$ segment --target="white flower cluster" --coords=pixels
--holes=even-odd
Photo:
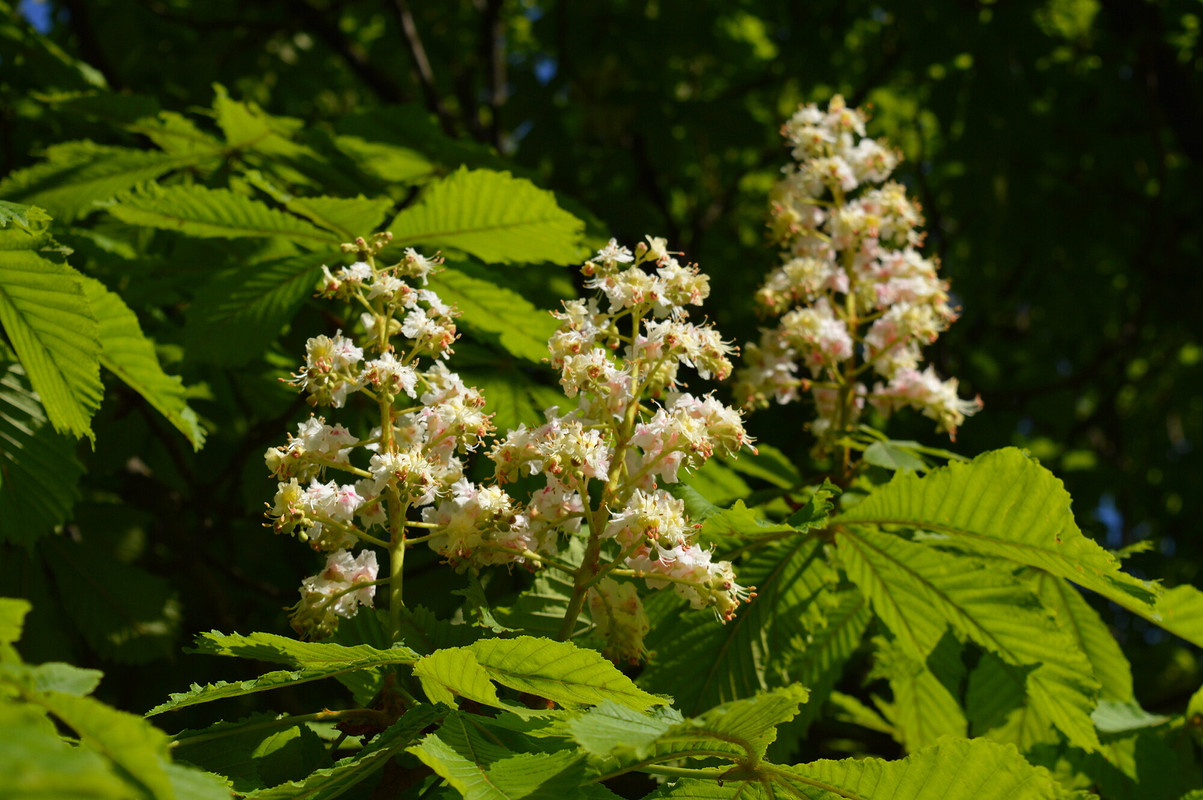
[[[403,538],[407,512],[432,504],[440,497],[457,496],[464,469],[459,456],[477,447],[492,428],[481,394],[449,370],[444,362],[457,335],[451,311],[432,291],[412,287],[409,282],[424,280],[439,262],[407,249],[404,259],[391,267],[375,268],[363,260],[332,273],[326,268],[320,292],[372,310],[363,314],[367,337],[357,342],[342,335],[313,337],[307,342],[305,366],[289,382],[304,392],[310,405],[342,407],[350,394],[361,393],[376,402],[383,424],[361,437],[317,415],[301,423],[285,445],[268,449],[264,462],[279,484],[267,516],[275,532],[292,534],[317,550],[332,553],[324,571],[302,584],[302,601],[294,608],[293,622],[299,631],[312,636],[328,635],[334,616],[351,616],[359,604],[371,605],[374,586],[343,595],[342,575],[351,575],[354,584],[369,574],[376,581],[376,555],[365,550],[352,565],[349,549],[367,543],[388,547]],[[400,351],[392,343],[398,336],[407,341]],[[421,358],[433,358],[433,363],[423,369]],[[389,237],[381,237],[376,249],[387,243]]]
[[[355,615],[359,606],[372,606],[376,588],[375,583],[378,572],[377,556],[374,551],[366,550],[354,557],[348,550],[338,550],[328,556],[325,568],[317,575],[304,579],[301,588],[301,599],[295,608],[292,623],[295,630],[300,634],[318,638],[330,635],[337,626],[338,618],[349,618]]]
[[[729,563],[714,560],[711,552],[695,543],[695,529],[685,516],[683,503],[659,487],[679,480],[681,470],[695,469],[714,454],[732,455],[749,443],[739,413],[709,396],[697,397],[681,391],[680,368],[688,366],[704,377],[727,378],[733,348],[710,327],[688,322],[688,307],[700,305],[709,292],[708,281],[695,267],[683,265],[667,251],[665,240],[651,237],[632,252],[613,240],[581,269],[599,296],[566,302],[556,316],[562,324],[549,342],[552,365],[559,370],[564,393],[577,402],[574,410],[547,409],[545,424],[511,431],[487,453],[496,465],[497,486],[485,487],[461,481],[450,496],[423,512],[423,519],[438,525],[429,545],[458,567],[510,562],[528,564],[561,549],[560,533],[574,534],[587,522],[592,550],[586,553],[586,568],[594,570],[587,599],[597,630],[606,640],[611,657],[639,659],[646,622],[636,593],[613,577],[643,578],[653,588],[670,585],[696,608],[712,608],[727,620],[749,593],[736,583]],[[499,486],[537,475],[544,482],[523,505]]]
[[[757,301],[766,312],[781,317],[776,327],[762,330],[760,344],[749,344],[735,391],[747,406],[766,405],[771,397],[784,404],[798,399],[800,390],[811,392],[819,414],[811,428],[817,435],[853,427],[866,399],[885,414],[905,405],[919,409],[952,436],[965,417],[978,411],[981,401],[958,398],[956,379],[941,381],[930,368],[920,373],[921,348],[930,343],[957,318],[949,303],[948,284],[937,277],[937,265],[920,254],[922,216],[900,183],[886,182],[899,156],[865,134],[865,115],[836,95],[825,110],[813,104],[802,107],[782,128],[795,160],[771,194],[771,233],[783,247],[782,262],[757,293]],[[864,364],[881,378],[871,389],[861,381]]]

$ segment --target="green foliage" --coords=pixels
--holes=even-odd
[[[1203,634],[1197,536],[1200,343],[1195,319],[1200,101],[1199,14],[1183,3],[911,4],[585,4],[412,4],[234,3],[47,3],[47,32],[0,0],[4,129],[0,176],[0,586],[37,602],[0,600],[0,769],[5,797],[186,798],[548,797],[1069,798],[1184,800],[1201,797],[1199,655]],[[751,335],[750,288],[773,260],[762,242],[764,195],[784,159],[772,132],[797,103],[838,92],[874,104],[872,123],[911,159],[900,178],[923,199],[929,243],[954,281],[966,321],[936,357],[987,400],[958,443],[975,461],[930,444],[906,418],[896,439],[866,427],[846,435],[862,469],[838,488],[822,479],[840,470],[807,454],[806,413],[771,410],[751,423],[761,451],[704,467],[673,487],[706,541],[756,593],[725,625],[669,592],[647,596],[649,662],[627,670],[604,660],[589,610],[560,631],[580,586],[561,568],[454,576],[422,547],[408,553],[406,595],[424,604],[344,620],[336,642],[303,642],[269,633],[206,634],[180,659],[180,630],[278,631],[295,576],[315,566],[260,531],[263,450],[308,413],[281,386],[307,336],[351,330],[363,308],[312,304],[321,269],[356,259],[339,245],[388,229],[396,236],[386,255],[447,249],[450,263],[427,286],[458,308],[463,378],[482,391],[501,434],[566,401],[543,365],[553,309],[576,288],[551,266],[578,262],[611,235],[663,234],[710,270],[714,315],[737,343]],[[110,702],[186,726],[173,737]],[[564,568],[594,559],[579,536]],[[466,478],[480,478],[479,459],[462,452]],[[1028,120],[1023,138],[1006,135],[1012,120]]]
[[[579,220],[558,207],[552,194],[537,188],[527,180],[512,177],[509,173],[499,173],[461,168],[446,178],[429,186],[418,203],[400,212],[387,227],[402,245],[418,247],[440,246],[463,251],[491,263],[511,262],[571,264],[583,255],[576,241],[583,227]]]

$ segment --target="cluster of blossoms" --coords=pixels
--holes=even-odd
[[[957,318],[949,302],[948,284],[937,276],[937,265],[920,254],[922,214],[900,184],[887,181],[900,157],[865,134],[865,115],[836,95],[824,111],[813,104],[801,107],[782,129],[794,159],[771,194],[771,234],[782,247],[782,263],[769,277],[755,297],[764,311],[780,318],[775,328],[763,329],[759,344],[748,344],[735,391],[747,406],[767,405],[770,398],[785,404],[809,391],[818,411],[811,430],[817,435],[842,433],[854,426],[867,401],[886,415],[906,405],[919,410],[952,436],[965,417],[979,410],[981,401],[960,399],[955,379],[941,380],[930,366],[920,371],[921,351]],[[868,372],[878,376],[870,389]]]
[[[737,584],[730,563],[716,560],[697,540],[682,503],[662,488],[715,454],[732,455],[749,443],[739,413],[709,396],[699,397],[682,392],[681,367],[690,367],[704,378],[730,376],[733,348],[710,327],[689,322],[687,307],[700,305],[709,292],[708,279],[667,252],[664,240],[650,237],[632,252],[613,240],[581,269],[596,296],[567,302],[555,315],[562,323],[549,342],[552,365],[559,371],[563,391],[576,402],[573,409],[549,408],[544,424],[510,431],[487,452],[497,469],[494,486],[477,486],[465,480],[455,484],[451,493],[423,512],[423,520],[437,525],[430,546],[459,568],[501,563],[544,564],[572,572],[576,591],[561,634],[568,635],[585,605],[612,658],[640,660],[648,620],[631,579],[643,579],[650,588],[671,587],[695,608],[712,608],[721,619],[730,619],[749,591]],[[576,535],[587,525],[588,537],[582,564],[566,565],[555,557],[563,551],[563,534]],[[502,487],[520,481],[531,490],[525,503],[511,497]]]
[[[266,466],[278,481],[276,496],[267,513],[270,526],[278,533],[290,534],[329,556],[324,570],[303,582],[300,602],[293,608],[293,627],[311,638],[330,634],[340,617],[351,617],[361,605],[372,605],[378,573],[376,553],[369,549],[352,556],[352,549],[367,544],[389,549],[394,570],[404,549],[406,528],[418,524],[408,519],[410,510],[430,506],[436,499],[453,494],[462,482],[463,468],[460,456],[477,446],[492,429],[480,393],[466,384],[444,364],[457,334],[452,312],[432,291],[421,287],[439,262],[408,249],[399,263],[383,268],[374,266],[374,257],[392,238],[384,234],[343,247],[361,259],[333,273],[326,268],[319,295],[344,300],[364,309],[361,321],[366,334],[356,341],[341,334],[308,339],[304,366],[289,380],[313,406],[341,408],[351,394],[363,394],[379,409],[380,425],[361,437],[319,415],[302,422],[284,446],[270,448],[265,455]],[[400,350],[393,344],[398,335],[405,341]]]

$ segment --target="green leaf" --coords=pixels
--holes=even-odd
[[[13,201],[38,206],[45,209],[57,220],[69,222],[85,215],[101,203],[145,181],[152,180],[171,171],[203,163],[214,157],[212,153],[194,153],[175,155],[154,151],[97,145],[89,141],[77,141],[54,145],[46,150],[44,161],[31,167],[13,172],[0,183],[0,197]]]
[[[384,651],[367,645],[348,646],[327,642],[304,642],[266,633],[223,635],[215,631],[198,636],[197,646],[188,652],[237,657],[286,664],[299,669],[269,672],[257,678],[238,682],[221,681],[205,685],[193,684],[187,692],[171,694],[168,700],[147,712],[149,716],[208,702],[262,692],[384,666],[413,664],[420,658],[411,650],[400,645]]]
[[[1126,733],[1147,728],[1160,726],[1170,721],[1170,717],[1148,713],[1136,702],[1119,702],[1111,700],[1102,700],[1092,715],[1097,728],[1101,733],[1108,734]]]
[[[870,676],[887,679],[893,695],[892,702],[878,701],[877,706],[898,734],[898,739],[908,752],[913,752],[935,743],[941,736],[967,737],[968,723],[958,701],[958,685],[965,671],[960,659],[961,647],[952,636],[946,636],[924,663],[913,658],[896,645],[877,639],[874,669]]]
[[[681,611],[679,602],[660,600],[670,611],[657,620],[645,644],[656,654],[640,677],[640,683],[653,691],[674,695],[677,706],[690,715],[716,704],[753,695],[772,685],[791,681],[784,667],[805,649],[808,636],[822,628],[836,576],[827,563],[820,540],[800,537],[768,546],[740,564],[737,575],[741,583],[755,586],[757,593],[731,621],[720,625],[709,612]]]
[[[760,478],[782,489],[792,489],[802,483],[801,475],[789,459],[782,451],[769,444],[757,442],[755,453],[741,452],[738,457],[726,457],[721,460],[732,469],[750,476]]]
[[[338,796],[381,769],[405,748],[426,728],[438,721],[442,714],[439,709],[429,706],[417,706],[409,710],[392,726],[372,739],[370,743],[354,755],[340,760],[330,767],[315,770],[306,778],[259,791],[249,793],[245,796],[257,800],[329,800]]]
[[[441,246],[461,250],[490,263],[540,263],[571,264],[580,259],[583,223],[557,205],[554,195],[508,173],[461,168],[448,177],[429,186],[417,204],[400,212],[388,226],[400,244],[419,247]]]
[[[435,703],[443,703],[454,709],[457,695],[493,707],[502,707],[502,703],[490,679],[489,674],[476,660],[472,653],[466,648],[442,649],[423,657],[414,665],[413,674],[419,679],[428,698]]]
[[[1059,785],[1048,772],[1027,763],[1014,748],[982,740],[946,739],[933,746],[898,761],[889,762],[874,758],[834,760],[823,760],[791,767],[773,767],[765,771],[772,788],[780,796],[825,800],[887,797],[891,800],[1056,800],[1075,797],[1075,793]],[[760,796],[753,793],[742,796],[750,798]],[[669,797],[688,797],[671,793]]]
[[[868,524],[905,527],[941,535],[951,545],[977,553],[994,556],[1041,569],[1084,586],[1144,616],[1149,616],[1157,593],[1146,583],[1123,572],[1110,553],[1080,533],[1070,509],[1071,501],[1060,480],[1018,449],[1007,448],[983,454],[969,463],[953,463],[920,477],[908,472],[895,474],[894,480],[833,520],[838,524]]]
[[[139,717],[112,708],[90,697],[79,697],[53,692],[30,695],[30,701],[45,708],[78,734],[82,745],[108,758],[119,766],[158,800],[173,800],[174,792],[163,765],[167,758],[167,736]]]
[[[272,208],[260,202],[224,189],[212,189],[197,185],[182,185],[167,187],[151,184],[138,191],[122,194],[106,205],[106,210],[118,219],[133,225],[176,231],[200,238],[216,237],[227,238],[280,236],[315,249],[332,250],[341,242],[340,237],[316,227],[308,222]]]
[[[415,663],[419,657],[414,651],[401,645],[396,645],[389,649],[379,649],[366,644],[350,646],[327,642],[308,642],[268,633],[258,632],[250,634],[228,634],[212,631],[199,634],[194,646],[188,652],[250,659],[299,667],[343,667],[369,662],[385,664]]]
[[[65,610],[89,644],[104,657],[122,663],[142,663],[158,658],[169,657],[174,652],[180,613],[174,590],[168,581],[136,567],[122,562],[87,541],[74,541],[54,535],[43,540],[47,562],[53,575]]]
[[[0,598],[0,646],[11,645],[19,641],[22,633],[25,617],[33,607],[27,600],[12,598]]]
[[[69,664],[57,662],[48,662],[38,665],[16,664],[0,664],[0,677],[32,691],[42,692],[53,691],[76,696],[86,696],[96,689],[103,674],[97,670],[79,668]]]
[[[98,332],[101,345],[100,363],[138,393],[176,428],[188,438],[194,449],[200,449],[206,435],[194,411],[187,405],[183,384],[179,378],[167,375],[161,368],[152,342],[143,335],[136,316],[120,298],[95,279],[82,278],[82,286],[98,322]]]
[[[478,641],[467,647],[493,680],[507,687],[548,699],[565,706],[592,705],[608,699],[637,710],[668,703],[665,699],[644,692],[596,651],[579,648],[569,643],[526,636],[510,639],[492,639]]]
[[[357,167],[366,174],[377,178],[387,183],[412,183],[435,172],[435,165],[418,151],[390,144],[368,140],[357,136],[339,135],[334,138],[334,145],[355,162]]]
[[[576,797],[584,776],[584,766],[580,755],[570,750],[553,753],[513,753],[482,733],[466,715],[455,713],[448,716],[443,726],[408,750],[469,800],[515,800],[523,798]]]
[[[596,756],[608,756],[616,751],[623,750],[642,751],[670,729],[684,721],[680,713],[672,707],[659,707],[643,714],[609,700],[569,720],[566,726],[572,737],[586,752]]]
[[[1044,605],[1053,611],[1061,628],[1071,635],[1077,645],[1086,655],[1101,686],[1101,699],[1123,702],[1135,702],[1131,666],[1108,627],[1077,590],[1066,581],[1038,570],[1033,577],[1034,588]]]
[[[998,742],[1014,744],[1023,752],[1029,752],[1038,745],[1064,746],[1050,717],[1043,707],[1029,696],[1027,686],[1033,667],[1018,667],[1007,664],[991,653],[983,653],[969,676],[965,696],[965,708],[972,736],[982,736]]]
[[[504,625],[548,638],[555,638],[558,634],[574,589],[574,578],[567,573],[554,569],[545,569],[537,572],[532,586],[518,595],[512,606],[492,609],[498,620]],[[580,537],[572,537],[561,551],[560,558],[569,566],[578,567],[584,557],[585,543]],[[591,622],[587,604],[579,618],[575,635],[583,631]]]
[[[38,207],[4,201],[0,201],[0,229],[12,223],[16,228],[28,233],[32,233],[45,227],[52,219],[44,210]]]
[[[780,753],[780,761],[792,757],[794,745],[804,738],[809,725],[821,716],[824,701],[832,694],[832,689],[843,674],[847,663],[859,647],[872,616],[868,603],[854,586],[835,592],[833,603],[825,615],[823,626],[807,634],[799,641],[791,642],[791,650],[797,651],[797,655],[789,660],[782,671],[792,680],[810,688],[811,698],[795,719],[780,726],[778,739],[773,748],[774,758]]]
[[[696,717],[671,724],[671,718],[663,716],[641,723],[629,724],[631,737],[624,741],[615,741],[614,728],[625,722],[607,707],[594,716],[596,709],[569,723],[574,739],[583,746],[614,745],[605,750],[594,749],[589,752],[606,757],[597,767],[604,774],[616,774],[636,764],[680,758],[719,758],[751,764],[758,763],[777,735],[776,727],[796,717],[800,705],[806,702],[809,693],[801,687],[791,686],[717,706]],[[651,735],[658,727],[661,731]]]
[[[89,749],[70,745],[40,725],[15,723],[5,718],[0,726],[0,773],[3,777],[5,797],[15,800],[122,800],[131,797],[138,789],[117,777],[104,757]]]
[[[1145,616],[1159,626],[1197,646],[1203,647],[1203,592],[1191,585],[1181,585],[1164,591],[1157,601],[1152,614]]]
[[[69,266],[46,259],[32,250],[46,244],[44,230],[32,233],[16,230],[0,232],[0,320],[55,429],[77,436],[91,436],[90,419],[100,404],[103,391],[99,374],[100,345],[96,318],[83,288],[81,275]]]
[[[284,204],[288,210],[338,234],[344,241],[351,242],[357,237],[366,237],[377,230],[393,206],[392,198],[385,197],[368,199],[361,195],[353,198],[319,197],[293,197]]]
[[[228,782],[219,776],[189,766],[163,761],[162,766],[170,780],[175,800],[229,800],[232,796]]]
[[[0,540],[28,545],[67,520],[79,495],[77,484],[84,469],[75,454],[74,442],[68,437],[53,430],[37,397],[32,391],[20,365],[0,361]]]
[[[201,730],[183,731],[174,737],[172,754],[177,760],[192,764],[225,777],[236,791],[244,793],[304,777],[316,766],[329,762],[324,744],[316,734],[302,722],[264,712],[235,722],[221,722]]]
[[[455,306],[460,313],[459,319],[469,329],[495,339],[509,354],[540,364],[548,357],[547,341],[557,328],[557,322],[545,311],[538,309],[514,291],[475,277],[457,269],[448,269],[431,277],[430,286],[444,302]]]
[[[1087,750],[1098,749],[1098,739],[1090,719],[1099,685],[1081,648],[1061,629],[1033,593],[1009,574],[979,560],[915,543],[867,528],[841,528],[836,538],[841,563],[908,655],[925,661],[943,637],[946,626],[1014,666],[1039,665],[1028,677],[1027,692],[1074,744]]]
[[[219,273],[197,293],[188,311],[185,333],[188,354],[194,358],[218,364],[235,366],[247,363],[259,355],[275,341],[282,329],[295,315],[307,297],[311,296],[319,276],[323,258],[315,253],[275,259]]]
[[[905,449],[890,441],[879,441],[873,443],[866,448],[862,455],[864,462],[894,471],[905,470],[922,473],[928,469],[924,461]]]

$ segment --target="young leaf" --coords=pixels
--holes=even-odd
[[[84,292],[81,275],[70,267],[44,258],[32,250],[45,244],[44,228],[33,233],[12,229],[0,230],[0,320],[55,429],[77,436],[91,436],[90,419],[99,406],[103,390],[99,375],[100,345],[96,317]]]
[[[514,178],[508,172],[470,171],[462,167],[450,176],[429,186],[417,204],[400,212],[387,228],[394,233],[397,243],[409,246],[454,248],[475,256],[488,263],[540,263],[570,264],[581,258],[580,241],[584,226],[582,222],[558,206],[553,193],[537,188],[527,180]]]
[[[1061,481],[1020,450],[1008,448],[984,454],[969,463],[953,463],[921,477],[909,472],[898,472],[891,482],[833,520],[838,524],[856,523],[903,527],[940,534],[956,547],[1042,569],[1090,589],[1144,616],[1149,616],[1157,593],[1146,583],[1121,571],[1113,556],[1079,531],[1070,509],[1071,500]]]
[[[67,520],[79,495],[77,483],[84,470],[75,454],[74,442],[68,437],[53,430],[20,365],[0,361],[0,495],[0,541],[29,545]]]
[[[514,689],[546,698],[562,705],[576,706],[596,704],[608,699],[637,710],[642,710],[669,702],[643,691],[596,651],[578,648],[570,643],[526,636],[509,639],[492,639],[478,641],[467,647],[494,681]]]
[[[186,404],[184,388],[180,379],[166,374],[161,368],[152,342],[143,335],[136,316],[115,293],[108,291],[103,284],[93,278],[82,278],[82,286],[98,322],[101,347],[100,363],[138,393],[176,428],[188,438],[194,449],[200,449],[206,436],[194,411]]]
[[[89,141],[59,143],[47,149],[43,161],[31,167],[13,172],[0,183],[0,196],[8,200],[39,206],[61,221],[69,222],[85,215],[99,204],[145,181],[152,180],[171,171],[204,163],[215,156],[211,153],[173,155],[161,152],[97,145]]]
[[[455,269],[449,269],[431,277],[430,284],[443,301],[456,307],[461,315],[459,319],[470,329],[496,338],[500,345],[512,355],[540,364],[548,357],[547,341],[557,328],[555,320],[545,311],[540,310],[515,292]]]
[[[220,273],[199,291],[188,311],[185,333],[188,355],[205,361],[234,366],[245,364],[259,355],[278,337],[283,326],[293,318],[307,297],[311,296],[324,259],[318,254],[305,254],[275,259]]]
[[[992,565],[866,528],[841,528],[836,540],[842,565],[908,654],[925,661],[943,637],[946,625],[1013,666],[1039,665],[1028,678],[1028,692],[1075,745],[1087,750],[1098,749],[1098,739],[1090,719],[1099,687],[1085,655],[1059,627],[1028,588]]]
[[[151,183],[139,191],[122,194],[106,205],[106,211],[128,224],[176,231],[200,238],[214,237],[227,238],[280,236],[315,249],[332,250],[342,241],[336,234],[322,230],[301,219],[271,208],[263,203],[225,189],[211,189],[197,185],[182,185],[166,187]]]

